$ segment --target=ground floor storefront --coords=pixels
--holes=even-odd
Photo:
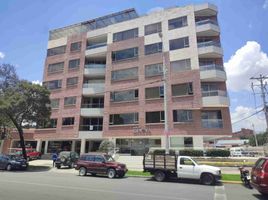
[[[108,140],[112,141],[115,145],[115,149],[113,150],[120,154],[124,154],[136,156],[142,155],[147,152],[152,148],[165,148],[165,136],[151,136],[149,137],[127,137],[93,138],[85,138],[77,139],[79,138],[69,139],[59,139],[55,140],[51,139],[39,139],[25,140],[26,147],[35,149],[43,154],[51,154],[55,152],[66,151],[74,151],[80,154],[85,153],[98,151],[100,145],[103,140]],[[201,150],[205,148],[207,144],[213,144],[214,140],[220,136],[189,136],[191,135],[183,136],[173,135],[169,137],[169,148],[174,150],[189,149],[196,149]],[[7,141],[2,141],[0,148],[0,152],[8,153],[9,148],[20,148],[20,143],[18,139]]]

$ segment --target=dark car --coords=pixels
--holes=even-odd
[[[79,170],[79,174],[80,176],[84,176],[88,174],[89,172],[92,176],[93,175],[99,174],[106,175],[110,178],[115,178],[116,176],[120,177],[124,177],[126,172],[128,171],[126,165],[121,163],[115,162],[115,161],[111,156],[104,153],[89,153],[87,154],[83,154],[77,162],[76,165],[76,170]]]
[[[257,189],[260,193],[264,195],[268,195],[268,157],[264,158],[261,158],[257,160],[253,168],[252,167],[251,178],[253,187]]]
[[[76,162],[79,158],[79,156],[76,152],[68,151],[61,151],[56,161],[55,160],[55,165],[59,170],[61,167],[62,166],[66,166],[70,168],[74,168],[74,166]]]
[[[16,169],[20,169],[25,170],[28,166],[28,164],[26,160],[22,158],[10,155],[6,155],[0,154],[0,169],[2,169],[10,171]]]

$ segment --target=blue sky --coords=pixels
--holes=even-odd
[[[170,0],[148,0],[144,1],[116,0],[44,0],[0,0],[0,63],[9,63],[16,66],[20,77],[31,81],[38,80],[42,80],[43,67],[45,58],[49,30],[65,26],[115,12],[132,7],[135,8],[140,15],[146,14],[150,9],[157,7],[164,7],[179,6],[196,3],[202,3],[207,1]],[[268,58],[267,60],[268,44],[267,40],[268,32],[268,0],[217,0],[213,1],[208,1],[217,5],[219,12],[218,19],[221,29],[221,40],[224,51],[224,61],[227,69],[229,94],[231,101],[231,110],[233,122],[238,120],[255,112],[255,105],[261,105],[260,101],[254,102],[254,97],[249,87],[250,85],[249,77],[261,73],[268,76]],[[257,131],[264,130],[265,126],[262,114],[235,124],[233,128],[236,130],[242,127],[250,127],[253,122]],[[261,99],[257,95],[255,99]]]

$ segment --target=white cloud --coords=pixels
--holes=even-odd
[[[153,7],[155,8],[151,8],[151,9],[147,11],[147,14],[150,14],[156,12],[162,11],[165,9],[162,7]]]
[[[238,106],[234,109],[236,110],[232,113],[231,114],[231,119],[232,123],[236,122],[238,123],[233,124],[233,132],[240,130],[242,128],[246,128],[253,129],[252,124],[254,124],[255,130],[256,132],[260,132],[265,131],[266,127],[266,124],[263,112],[261,112],[258,114],[254,115],[251,117],[247,119],[237,122],[238,121],[251,115],[257,111],[255,109],[251,107]]]
[[[268,0],[265,0],[262,7],[264,8],[262,9],[264,9],[268,8]]]
[[[267,75],[268,73],[268,59],[267,54],[262,51],[261,48],[260,44],[259,44],[255,41],[248,41],[244,46],[237,50],[235,54],[231,56],[231,58],[225,63],[224,64],[227,74],[228,79],[227,82],[228,88],[233,91],[248,90],[252,89],[251,88],[251,82],[253,82],[249,79],[253,76],[259,76],[260,74]]]
[[[42,85],[42,81],[36,80],[32,81],[33,85],[34,84]]]
[[[0,52],[0,59],[4,59],[5,55],[3,52]]]

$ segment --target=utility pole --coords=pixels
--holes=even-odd
[[[169,136],[168,119],[168,109],[167,92],[167,70],[168,72],[165,62],[165,57],[163,49],[163,35],[160,31],[159,36],[161,38],[162,46],[162,50],[163,68],[163,78],[164,86],[163,84],[164,90],[164,113],[165,121],[164,126],[165,144],[165,153],[168,154],[169,152]]]
[[[252,88],[253,90],[254,86],[259,86],[261,90],[261,95],[263,103],[263,110],[265,115],[266,123],[266,132],[268,132],[268,106],[267,104],[265,91],[266,83],[264,85],[264,81],[268,78],[267,76],[263,76],[261,73],[259,77],[253,77],[249,78],[252,80],[256,80],[260,82],[260,85],[254,85],[252,82]],[[268,138],[267,136],[266,143],[268,143]]]
[[[255,143],[256,147],[258,147],[258,143],[255,131],[254,123],[253,125],[252,123],[253,133],[255,139]]]

